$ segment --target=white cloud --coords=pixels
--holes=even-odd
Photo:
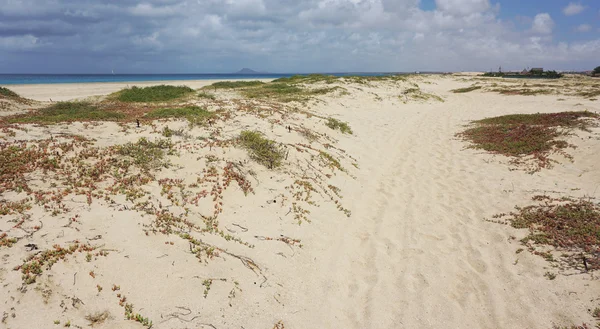
[[[587,24],[582,24],[576,27],[576,31],[581,32],[587,32],[591,31],[592,27],[591,25]]]
[[[489,0],[435,0],[436,5],[438,10],[449,14],[459,16],[464,16],[484,12],[490,9],[490,5]]]
[[[594,64],[600,51],[600,38],[578,42],[555,42],[551,33],[555,24],[548,13],[542,13],[532,18],[524,18],[517,24],[500,18],[497,0],[436,0],[436,10],[419,9],[420,0],[120,0],[49,0],[28,14],[23,4],[33,4],[36,0],[8,1],[9,6],[0,6],[0,47],[2,51],[0,70],[45,72],[48,68],[43,63],[52,62],[54,71],[62,69],[66,72],[93,72],[94,68],[122,67],[121,72],[154,72],[158,67],[164,72],[231,72],[243,67],[276,72],[427,70],[478,70],[500,65],[511,70],[533,65],[559,69],[584,68]]]
[[[563,13],[568,16],[576,15],[582,12],[585,8],[581,3],[570,2],[564,9],[563,7]]]
[[[551,17],[548,13],[540,13],[535,16],[532,25],[532,31],[536,33],[543,34],[551,34],[554,26],[554,22]]]

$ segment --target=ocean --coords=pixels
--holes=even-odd
[[[0,74],[0,85],[29,84],[48,84],[71,83],[111,82],[132,82],[155,81],[194,80],[231,79],[273,79],[292,76],[297,74],[292,73],[284,74],[275,74],[261,73],[259,74],[113,74],[14,74]],[[328,75],[341,76],[355,75],[364,76],[379,76],[393,74],[403,74],[401,73],[323,73]]]

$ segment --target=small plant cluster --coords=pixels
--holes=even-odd
[[[504,155],[515,158],[511,163],[515,165],[523,165],[527,164],[522,157],[531,157],[534,162],[533,167],[528,170],[532,172],[551,167],[551,161],[549,157],[552,153],[558,153],[570,159],[571,157],[562,150],[568,147],[574,147],[565,141],[557,139],[564,136],[574,129],[585,130],[597,124],[598,115],[587,111],[580,112],[565,112],[546,114],[526,114],[508,115],[480,120],[472,122],[475,126],[457,134],[458,137],[471,143],[469,148],[482,149],[491,153]]]
[[[324,124],[329,128],[334,130],[338,130],[344,134],[353,134],[353,132],[348,123],[344,122],[343,122],[334,118],[328,118],[326,123]]]
[[[254,131],[241,131],[239,138],[240,145],[249,152],[251,158],[270,169],[278,168],[282,163],[284,157],[284,153],[280,146],[275,142],[264,137],[260,132]]]
[[[444,102],[444,99],[439,96],[429,93],[424,92],[420,89],[418,85],[414,84],[412,85],[414,86],[403,91],[401,96],[398,98],[402,99],[405,104],[411,100],[420,101],[427,101],[431,99],[440,102]]]
[[[456,93],[466,93],[477,90],[482,89],[482,86],[469,86],[471,87],[460,88],[451,90],[451,92]]]
[[[339,86],[319,88],[310,88],[299,85],[280,83],[270,83],[242,90],[242,94],[246,97],[252,99],[270,99],[285,103],[293,101],[304,102],[313,99],[314,96],[323,95],[339,90],[344,91],[345,89]]]
[[[310,74],[308,75],[296,75],[289,77],[280,78],[272,81],[274,83],[301,84],[314,84],[318,83],[331,84],[338,82],[363,84],[364,85],[374,82],[389,81],[393,82],[398,81],[405,81],[411,75],[407,74],[386,74],[375,76],[366,76],[350,75],[338,77],[330,75],[318,74]]]
[[[243,88],[264,85],[265,83],[261,81],[256,80],[254,81],[222,81],[214,83],[204,88],[221,89],[230,89]]]
[[[4,87],[0,87],[0,97],[15,98],[19,98],[20,96],[16,93],[13,91],[9,89]]]
[[[127,157],[132,163],[146,171],[153,169],[157,169],[169,165],[164,159],[165,155],[174,155],[173,144],[167,139],[158,140],[154,142],[142,137],[135,143],[129,143],[117,146],[115,149],[117,154]]]
[[[12,238],[8,237],[7,233],[3,232],[4,233],[0,233],[0,247],[7,247],[9,248],[13,246],[19,240],[16,238]]]
[[[531,252],[538,254],[549,260],[553,260],[553,256],[546,251],[539,251],[540,246],[552,246],[558,251],[562,251],[563,263],[570,267],[587,271],[600,269],[600,206],[590,200],[582,199],[562,198],[558,199],[545,196],[536,196],[532,199],[542,203],[525,207],[517,207],[516,211],[508,214],[500,214],[493,217],[502,220],[516,228],[529,229],[530,233],[520,241],[528,247]]]
[[[138,313],[135,313],[133,309],[133,304],[129,303],[126,303],[127,299],[123,294],[118,293],[116,298],[119,298],[119,305],[124,308],[124,313],[125,319],[138,322],[145,327],[151,328],[153,324],[149,318],[145,317]]]
[[[20,270],[22,273],[22,279],[25,284],[31,284],[36,282],[37,277],[41,275],[44,269],[48,270],[56,263],[60,260],[66,260],[66,257],[75,253],[90,252],[95,250],[97,248],[92,246],[83,244],[77,242],[64,249],[59,245],[54,245],[52,249],[44,251],[38,254],[29,256],[22,265],[15,267],[14,270]]]
[[[65,102],[58,102],[47,107],[24,114],[13,116],[6,119],[7,123],[36,123],[53,124],[61,122],[90,121],[118,121],[125,118],[125,114],[91,102],[82,102],[69,101]]]
[[[500,88],[494,88],[490,89],[490,91],[495,92],[497,92],[503,95],[513,95],[530,96],[543,95],[552,94],[554,91],[550,89],[541,89],[521,88],[517,88],[504,87]]]
[[[160,102],[169,101],[181,98],[195,92],[192,88],[185,86],[180,86],[158,85],[159,86],[141,87],[133,86],[133,87],[119,91],[113,96],[118,100],[122,102]]]

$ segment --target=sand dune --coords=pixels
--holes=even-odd
[[[506,114],[600,109],[598,101],[560,95],[508,96],[480,91],[456,95],[449,90],[470,85],[474,80],[439,75],[397,83],[347,84],[348,95],[326,95],[306,104],[287,104],[284,109],[301,108],[316,116],[293,112],[280,116],[274,112],[266,118],[238,111],[233,121],[217,124],[225,137],[234,137],[243,129],[257,129],[278,142],[291,145],[308,143],[295,131],[291,133],[284,128],[289,124],[306,127],[324,136],[322,142],[309,145],[325,150],[322,145],[331,143],[346,172],[335,170],[311,171],[309,154],[292,149],[282,169],[272,171],[251,162],[243,150],[194,148],[195,140],[181,140],[180,155],[171,159],[178,166],[160,171],[156,178],[178,177],[190,181],[205,166],[196,160],[209,154],[242,163],[257,175],[249,179],[256,193],[245,196],[238,187],[226,191],[218,227],[254,245],[253,249],[209,234],[200,238],[222,249],[221,257],[199,261],[190,252],[190,244],[174,235],[145,234],[143,228],[150,224],[150,217],[133,210],[125,198],[114,197],[121,204],[115,208],[100,201],[88,205],[80,195],[67,202],[73,211],[55,218],[34,207],[31,220],[43,222],[43,231],[20,240],[12,248],[0,247],[3,256],[0,271],[1,310],[6,328],[53,328],[53,321],[87,327],[86,315],[106,311],[109,317],[97,328],[122,328],[141,327],[140,323],[124,320],[117,292],[127,296],[137,312],[153,320],[153,328],[479,328],[550,328],[554,325],[594,323],[589,310],[600,305],[600,284],[595,273],[560,275],[553,281],[543,277],[547,271],[556,271],[542,258],[527,252],[515,253],[525,232],[484,220],[520,205],[530,204],[532,194],[545,194],[598,197],[600,181],[599,128],[594,128],[585,139],[576,134],[569,139],[579,147],[571,151],[574,163],[560,158],[554,168],[530,174],[520,170],[509,170],[508,159],[465,148],[465,143],[454,136],[471,120]],[[24,246],[31,242],[42,248],[77,240],[102,245],[110,254],[87,263],[83,256],[57,263],[33,285],[22,284],[20,272],[11,270],[32,253]],[[187,127],[185,122],[175,121],[123,131],[114,122],[85,127],[80,123],[43,127],[30,127],[5,140],[38,138],[63,131],[96,138],[95,145],[105,147],[156,135],[166,125],[174,129]],[[320,178],[340,189],[341,199],[330,199],[318,191],[314,205],[308,205],[310,222],[297,223],[290,214],[292,197],[286,189],[295,179]],[[119,90],[122,84],[89,84],[77,86],[25,86],[13,88],[22,95],[39,100],[81,98]],[[413,83],[444,100],[407,100],[400,95]],[[352,126],[352,136],[329,129],[323,123],[325,117],[339,118]],[[167,206],[159,184],[149,183],[150,196]],[[301,240],[302,247],[265,238],[283,236]],[[63,227],[73,213],[82,216],[75,229]],[[208,135],[210,127],[189,130],[195,137]],[[350,218],[335,208],[338,202],[351,211]],[[2,223],[2,231],[14,233],[10,224]],[[184,82],[195,88],[211,82]],[[1,198],[17,199],[12,191]],[[114,283],[121,289],[110,291]]]

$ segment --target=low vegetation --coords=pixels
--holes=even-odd
[[[243,95],[252,99],[270,99],[283,102],[298,101],[306,101],[317,95],[323,95],[339,90],[344,90],[344,88],[338,86],[334,87],[318,88],[309,88],[298,85],[285,83],[271,83],[267,84],[264,84],[257,87],[245,89],[242,92]]]
[[[444,100],[439,96],[429,93],[423,92],[415,83],[415,87],[409,88],[403,91],[401,97],[400,95],[400,99],[402,99],[404,103],[406,103],[411,100],[422,101],[426,101],[432,99],[440,102],[444,102]]]
[[[272,81],[274,83],[301,84],[311,84],[320,83],[331,84],[337,82],[345,82],[362,84],[366,84],[370,82],[383,81],[404,81],[408,75],[400,75],[394,74],[375,76],[362,76],[352,75],[339,77],[330,75],[318,74],[311,74],[307,75],[296,75],[289,77],[280,78]]]
[[[169,154],[173,154],[173,144],[168,140],[159,140],[152,142],[145,138],[141,138],[135,143],[129,143],[122,145],[116,146],[116,153],[129,159],[134,164],[145,170],[157,169],[168,165],[168,162],[164,160],[165,155]]]
[[[99,105],[88,102],[69,102],[59,102],[45,108],[29,112],[29,113],[7,117],[6,121],[10,123],[34,123],[51,124],[63,122],[86,121],[115,121],[125,118],[124,114],[119,112],[113,111],[100,107]]]
[[[506,95],[515,95],[530,96],[543,95],[552,94],[554,90],[548,89],[541,89],[519,88],[513,88],[506,87],[502,88],[499,88],[491,89],[491,91],[501,93],[499,94]]]
[[[214,83],[209,86],[208,86],[204,88],[223,89],[229,89],[242,88],[258,86],[265,84],[264,82],[256,80],[252,81],[222,81]]]
[[[173,108],[165,108],[155,109],[147,113],[146,117],[152,119],[175,118],[185,118],[192,124],[201,124],[205,122],[214,116],[214,112],[212,112],[202,108],[194,106],[189,107]]]
[[[284,153],[280,146],[275,142],[264,137],[260,132],[252,131],[241,131],[239,138],[240,145],[249,152],[251,158],[271,169],[281,166],[284,157]]]
[[[168,101],[178,99],[188,95],[194,92],[192,88],[185,86],[179,86],[157,85],[159,86],[141,87],[134,86],[120,91],[115,94],[116,99],[123,102],[155,102]]]
[[[336,82],[339,78],[334,76],[321,74],[311,74],[307,75],[296,75],[289,77],[285,77],[273,80],[272,82],[275,83],[298,84],[306,84],[317,83],[321,82],[330,84]]]
[[[197,96],[200,98],[208,99],[212,100],[216,100],[216,96],[213,94],[205,92],[200,92]]]
[[[550,167],[551,162],[549,156],[553,153],[559,153],[568,158],[571,157],[562,150],[571,146],[566,141],[557,139],[564,136],[574,129],[587,130],[592,126],[597,126],[598,115],[585,111],[579,112],[565,112],[546,114],[518,114],[489,118],[472,122],[475,126],[456,135],[471,143],[469,148],[481,149],[495,154],[499,154],[515,158],[513,164],[523,164],[522,157],[532,157],[535,165],[530,171],[534,172],[546,167]]]
[[[553,256],[546,251],[542,246],[551,246],[557,251],[562,252],[561,264],[570,268],[575,268],[584,271],[590,271],[600,269],[600,205],[587,199],[580,199],[564,198],[558,199],[545,196],[537,196],[532,199],[541,203],[521,208],[517,207],[515,212],[496,215],[495,218],[503,220],[516,228],[529,230],[529,234],[521,240],[531,251],[544,257],[549,260],[554,260]]]
[[[4,87],[0,87],[0,96],[4,97],[13,98],[19,98],[20,96],[16,93],[13,91],[9,89]]]
[[[460,88],[452,90],[450,90],[454,93],[467,93],[472,91],[477,90],[482,88],[482,86],[470,86],[472,87]]]
[[[325,123],[327,127],[328,127],[334,130],[338,130],[345,134],[353,134],[353,133],[348,123],[344,122],[341,121],[334,118],[328,118],[327,122]]]

